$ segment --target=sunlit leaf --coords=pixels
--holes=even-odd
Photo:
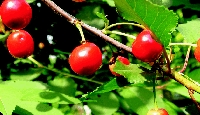
[[[149,75],[150,74],[145,74],[145,73],[140,67],[138,64],[132,64],[126,65],[120,62],[121,61],[116,61],[116,64],[113,70],[121,75],[122,75],[126,78],[127,78],[130,83],[134,83],[135,84],[140,83],[144,83],[144,82],[148,80],[144,77]]]
[[[194,19],[196,20],[189,21],[185,24],[179,24],[177,28],[178,31],[183,35],[185,40],[190,43],[196,43],[197,41],[200,37],[200,19]]]
[[[111,115],[118,110],[120,103],[119,105],[119,101],[117,97],[114,93],[110,92],[106,92],[108,93],[104,93],[96,95],[91,96],[91,99],[96,100],[96,102],[89,102],[88,105],[92,111],[93,114],[98,115]]]
[[[22,99],[24,101],[33,101],[37,102],[50,103],[68,104],[74,104],[81,103],[78,99],[64,94],[57,92],[52,91],[38,90],[27,90],[25,91],[24,91]]]
[[[18,103],[16,108],[14,112],[15,113],[22,115],[63,115],[63,113],[59,110],[47,104],[43,103],[36,102],[26,101],[22,101]]]
[[[70,96],[75,96],[75,92],[76,92],[77,85],[73,79],[71,78],[56,76],[58,77],[53,78],[55,79],[49,81],[48,83],[49,85],[49,89],[57,92],[63,93]]]

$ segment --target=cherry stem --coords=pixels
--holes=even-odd
[[[190,50],[191,52],[191,46],[189,46],[187,52],[185,60],[183,67],[179,72],[182,73],[184,72],[187,66],[189,58]]]
[[[173,79],[180,83],[184,86],[189,89],[191,89],[199,93],[200,93],[200,87],[196,84],[194,83],[190,80],[186,79],[183,75],[176,71],[172,71],[171,73],[170,66],[170,61],[167,55],[166,51],[163,51],[166,59],[167,61],[167,67],[166,69],[164,65],[163,68],[163,69],[166,75],[168,75]],[[106,35],[100,30],[94,27],[88,25],[84,23],[81,23],[81,25],[82,27],[95,35],[99,36],[100,38],[104,39],[104,40],[109,42],[117,47],[118,47],[126,51],[131,53],[132,52],[132,48],[121,43]],[[44,3],[54,11],[63,17],[66,18],[69,23],[74,24],[77,20],[76,18],[65,11],[55,4],[53,1],[49,0],[42,0]]]
[[[32,57],[34,56],[29,56],[28,59],[38,66],[38,67],[46,69],[52,71],[56,73],[61,74],[67,77],[70,77],[78,79],[85,81],[91,82],[102,85],[104,83],[90,79],[80,76],[78,76],[71,74],[66,73],[54,68],[47,67],[40,63],[36,60]]]
[[[128,34],[118,31],[114,31],[105,30],[101,31],[106,34],[115,34],[124,36],[129,37],[133,39],[136,39],[136,36],[135,36]]]
[[[121,22],[123,23],[118,23],[112,24],[106,27],[105,29],[107,30],[115,26],[122,25],[131,25],[136,26],[143,29],[146,29],[143,25],[139,24],[126,22]]]
[[[197,44],[185,43],[170,43],[169,46],[175,46],[179,45],[184,46],[188,46],[197,47]]]
[[[84,36],[81,24],[80,23],[82,22],[77,21],[75,24],[79,31],[82,39],[82,43],[83,42],[85,41],[85,37]]]
[[[153,78],[153,89],[154,101],[154,105],[156,111],[158,108],[156,98],[156,75],[154,75]]]

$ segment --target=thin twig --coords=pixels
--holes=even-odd
[[[196,100],[193,95],[194,94],[194,90],[188,89],[188,92],[192,100],[196,106],[198,110],[198,111],[200,115],[200,106]]]
[[[179,72],[182,73],[184,72],[187,66],[189,58],[190,50],[191,52],[191,46],[189,46],[187,52],[185,60],[183,67]]]

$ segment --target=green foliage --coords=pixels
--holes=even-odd
[[[44,103],[49,103],[68,104],[74,104],[79,103],[81,102],[77,99],[61,93],[47,90],[47,86],[44,84],[39,82],[29,81],[4,81],[6,82],[1,82],[0,87],[1,92],[0,96],[1,98],[0,109],[1,107],[0,112],[1,112],[6,115],[11,115],[16,106],[20,106],[19,107],[24,109],[33,111],[32,115],[33,114],[38,111],[33,110],[33,107],[40,106],[44,108],[40,108],[40,111],[49,111],[53,108],[45,104],[41,104]],[[27,103],[29,104],[29,106],[25,106],[22,104]],[[57,111],[58,112],[57,110],[53,109],[53,111]],[[13,95],[14,93],[14,97]]]
[[[200,19],[196,19],[189,21],[185,24],[179,24],[177,28],[178,31],[183,35],[185,40],[189,43],[196,43],[196,41],[200,38],[200,34],[199,30],[200,26]]]
[[[169,43],[171,38],[171,34],[168,34],[174,31],[174,30],[177,24],[177,18],[176,14],[162,6],[159,6],[145,0],[115,0],[115,3],[119,14],[125,19],[129,21],[134,21],[144,26],[149,29],[154,33],[164,46],[167,46]],[[142,4],[144,5],[141,5]]]
[[[96,95],[94,95],[90,97],[92,99],[97,101],[95,102],[89,102],[88,105],[91,109],[95,115],[111,115],[118,110],[119,106],[119,101],[117,97],[114,93],[110,92],[105,92],[107,93],[103,93]]]
[[[145,74],[145,72],[140,68],[138,64],[134,64],[126,65],[122,64],[119,60],[118,62],[117,60],[115,68],[113,70],[118,73],[122,75],[126,78],[127,78],[127,80],[131,83],[135,84],[140,83],[145,83],[143,82],[147,81],[144,76],[146,76],[149,74]]]
[[[80,44],[81,37],[77,29],[66,21],[63,16],[58,15],[40,1],[34,0],[26,0],[31,4],[34,14],[30,24],[24,29],[30,32],[34,39],[35,45],[35,50],[33,56],[35,60],[24,58],[17,59],[12,57],[8,52],[5,45],[8,35],[13,31],[6,27],[5,30],[1,24],[0,37],[1,45],[0,49],[1,53],[0,60],[0,112],[4,115],[10,115],[14,114],[25,115],[115,115],[146,115],[147,111],[155,107],[164,108],[168,111],[169,115],[192,115],[197,113],[197,109],[192,102],[187,88],[183,85],[172,79],[164,72],[163,68],[167,66],[164,54],[156,62],[148,63],[141,62],[118,46],[111,44],[109,40],[105,42],[105,40],[99,39],[102,36],[96,36],[89,32],[83,29],[86,40],[93,42],[99,46],[103,55],[103,64],[94,75],[86,76],[79,76],[71,70],[68,62],[68,58],[73,48]],[[56,4],[86,24],[101,29],[103,33],[107,34],[115,40],[131,47],[136,35],[144,28],[137,28],[132,22],[139,24],[152,31],[153,33],[164,46],[167,51],[167,55],[172,57],[170,65],[173,71],[178,71],[182,69],[186,55],[188,43],[192,43],[192,47],[186,69],[183,76],[198,86],[200,83],[199,75],[200,71],[200,63],[197,62],[193,54],[197,40],[200,38],[199,15],[199,1],[195,4],[191,3],[190,0],[81,0],[73,0],[59,1],[53,0]],[[115,64],[114,71],[124,76],[118,77],[112,75],[108,68],[110,58],[116,51],[127,57],[132,64],[126,65],[117,60]],[[200,95],[194,91],[194,98],[200,103]],[[46,39],[50,36],[52,37],[53,44]],[[43,43],[44,47],[38,47],[38,43]],[[151,82],[156,76],[156,83]],[[152,91],[154,85],[157,92]],[[172,44],[170,43],[177,43],[182,45]],[[190,102],[185,101],[190,99]],[[186,13],[188,11],[191,13]]]

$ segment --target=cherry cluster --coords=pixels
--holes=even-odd
[[[32,17],[32,9],[28,3],[27,4],[26,0],[4,0],[1,5],[0,9],[0,13],[1,19],[4,25],[5,25],[9,28],[12,29],[12,33],[8,36],[6,43],[8,50],[11,55],[16,58],[21,58],[31,56],[34,50],[34,42],[32,37],[27,31],[23,30],[30,22]]]
[[[91,75],[95,73],[100,67],[102,63],[102,55],[101,51],[98,46],[97,47],[94,43],[83,41],[81,45],[76,47],[72,52],[69,58],[69,63],[72,70],[76,73],[80,75]],[[144,62],[153,62],[155,61],[161,56],[163,49],[162,45],[160,43],[153,39],[152,34],[150,30],[144,30],[140,33],[139,33],[132,45],[132,54],[138,59]],[[114,76],[120,77],[121,75],[113,71],[113,69],[115,66],[115,64],[116,60],[117,60],[126,65],[129,65],[130,63],[128,59],[127,58],[120,55],[116,56],[112,56],[109,62],[109,69]]]

